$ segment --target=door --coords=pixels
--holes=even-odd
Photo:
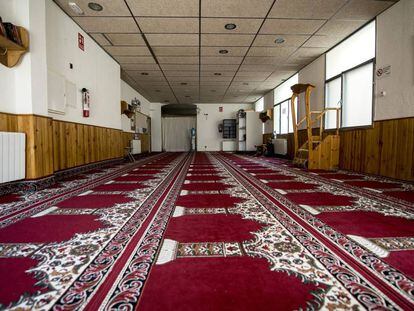
[[[161,118],[162,120],[163,148],[163,151],[176,152],[186,152],[190,151],[191,147],[191,129],[196,127],[196,117],[192,116],[181,117],[171,116]]]

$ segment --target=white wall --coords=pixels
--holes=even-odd
[[[150,116],[150,102],[147,100],[140,94],[130,86],[124,81],[120,79],[121,99],[130,104],[132,99],[137,98],[141,103],[141,113],[146,114],[144,115]],[[122,130],[127,132],[131,132],[130,119],[124,114],[122,114],[121,117]],[[146,119],[142,115],[137,113],[137,126],[138,128],[142,127],[146,127]]]
[[[414,117],[414,0],[402,0],[377,17],[377,49],[376,68],[380,68],[391,65],[391,74],[376,80],[376,96],[375,115],[374,120],[381,120],[397,118]],[[382,97],[379,95],[381,91],[386,91],[386,96]]]
[[[67,107],[64,115],[53,113],[48,114],[54,118],[61,120],[120,129],[122,128],[121,122],[120,103],[121,94],[120,73],[120,66],[100,47],[84,32],[52,1],[47,1],[46,7],[47,37],[47,66],[48,70],[70,81],[76,85],[77,93],[77,97],[76,108]],[[90,92],[91,107],[90,108],[90,117],[85,119],[82,115],[82,108],[81,89],[86,87]],[[78,49],[78,32],[84,36],[85,44],[85,50]],[[68,66],[71,62],[73,65],[73,70]],[[52,91],[48,89],[49,97]]]
[[[264,96],[264,110],[273,109],[274,107],[274,92],[273,90],[269,92]],[[273,119],[271,120],[269,120],[264,123],[263,133],[265,134],[269,134],[273,133]]]
[[[31,0],[9,0],[7,1],[0,1],[0,13],[4,22],[11,22],[17,25],[25,27],[29,31],[30,37],[29,36],[30,43],[29,52],[24,55],[15,67],[10,68],[0,65],[0,100],[0,112],[47,115],[47,107],[46,109],[47,95],[46,56],[45,17],[45,0],[29,1]]]
[[[150,115],[151,119],[151,148],[153,152],[161,152],[162,150],[162,139],[161,118],[161,108],[163,104],[159,103],[151,103]]]
[[[325,54],[324,54],[305,67],[299,71],[299,83],[304,84],[311,84],[315,86],[315,89],[312,91],[310,100],[311,104],[311,110],[319,110],[319,111],[324,109],[325,87]],[[300,103],[298,109],[298,121],[305,116],[305,105],[303,93],[300,97]],[[306,128],[306,124],[304,121],[299,128],[302,129]],[[319,125],[315,122],[314,127],[319,127]]]
[[[222,140],[223,142],[222,133],[218,133],[218,125],[221,124],[223,119],[235,119],[237,111],[240,109],[254,109],[253,104],[230,104],[227,103],[223,104],[196,104],[200,111],[197,115],[197,151],[220,151],[222,146]],[[219,112],[219,107],[223,107],[223,112]]]

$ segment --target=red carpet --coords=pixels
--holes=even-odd
[[[315,192],[311,193],[290,193],[285,196],[297,204],[302,204],[314,206],[350,206],[354,203],[354,198],[350,196],[338,195],[334,195],[329,193],[321,192]]]
[[[360,187],[364,187],[376,189],[398,188],[400,188],[400,185],[395,183],[380,182],[372,181],[346,181],[344,182],[350,185]]]
[[[414,191],[387,191],[386,194],[392,197],[414,203]]]
[[[9,195],[0,196],[0,204],[5,204],[19,201],[21,200],[19,195],[15,194],[7,194]]]
[[[18,301],[22,293],[27,293],[28,295],[32,295],[39,291],[44,293],[45,289],[40,286],[36,286],[37,281],[33,274],[26,273],[26,270],[36,266],[38,261],[30,258],[0,258],[0,279],[5,281],[8,280],[7,285],[3,282],[0,291],[0,306],[7,306],[12,303]]]
[[[138,189],[142,189],[147,188],[147,186],[139,184],[117,183],[112,183],[114,184],[109,184],[101,185],[95,188],[93,188],[93,191],[134,191]]]
[[[194,191],[223,191],[228,189],[232,187],[231,186],[219,182],[211,183],[200,183],[195,182],[188,184],[184,184],[182,187],[183,190]]]
[[[139,310],[250,310],[296,310],[307,307],[308,302],[311,306],[314,299],[313,292],[317,291],[319,286],[323,288],[323,285],[307,284],[302,283],[298,277],[282,272],[270,272],[268,262],[264,259],[244,257],[223,259],[217,258],[181,259],[165,265],[155,266],[145,287],[139,306]]]
[[[198,175],[194,175],[192,176],[188,176],[187,175],[186,180],[195,181],[218,181],[222,179],[222,177],[216,176],[212,176]]]
[[[132,201],[132,199],[126,197],[121,195],[95,195],[91,194],[89,195],[85,195],[81,196],[73,197],[62,202],[56,205],[61,208],[106,208],[111,207],[118,203],[127,203]]]
[[[244,201],[243,199],[232,197],[227,194],[209,194],[203,195],[195,194],[193,195],[192,194],[188,195],[180,196],[176,203],[177,205],[189,208],[195,207],[199,208],[208,207],[233,207],[236,203],[240,203]]]
[[[220,214],[216,215],[189,215],[171,219],[166,234],[166,238],[185,243],[190,242],[209,242],[220,241],[227,242],[248,240],[253,238],[252,232],[256,232],[262,228],[261,224],[251,220],[242,219],[240,215],[225,215]]]
[[[93,215],[47,215],[41,217],[31,218],[27,218],[15,224],[9,226],[0,230],[0,243],[43,243],[58,242],[71,239],[76,233],[84,233],[97,230],[106,226],[103,223],[99,221],[97,216]]]
[[[414,236],[414,220],[410,220],[398,217],[385,216],[381,214],[372,212],[335,212],[331,213],[323,213],[317,216],[326,223],[340,232],[347,234],[357,235],[369,238],[378,237],[399,237]]]
[[[277,189],[289,190],[290,189],[314,189],[318,186],[314,184],[308,184],[300,182],[269,182],[267,185],[270,187]]]
[[[312,174],[305,170],[297,170],[285,160],[220,153],[161,153],[140,158],[137,162],[100,169],[60,182],[61,188],[51,188],[34,193],[2,198],[0,209],[0,309],[12,304],[15,309],[25,309],[35,304],[46,310],[300,310],[414,310],[414,271],[412,260],[414,249],[414,209],[410,205],[410,186],[384,179],[349,175],[345,172]],[[385,191],[379,192],[364,188],[367,184]],[[403,191],[395,191],[396,184]]]

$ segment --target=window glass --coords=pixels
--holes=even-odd
[[[284,101],[280,106],[280,111],[281,109],[280,116],[280,133],[283,134],[287,134],[288,132],[288,124],[289,124],[288,120],[289,114],[288,101]]]
[[[339,77],[326,83],[325,88],[325,108],[336,108],[341,107],[341,94],[342,88],[341,83],[341,77]],[[331,129],[336,128],[337,124],[337,120],[336,111],[327,111],[325,115],[325,129]]]
[[[369,60],[375,58],[375,20],[338,45],[328,52],[326,54],[326,79],[329,79],[342,73],[343,72]]]
[[[291,98],[292,94],[291,87],[292,86],[298,83],[298,74],[296,74],[290,78],[277,87],[274,92],[274,103],[276,104],[281,103],[281,102]]]
[[[256,100],[255,107],[255,111],[258,112],[263,112],[264,108],[264,99],[263,97],[261,98],[257,101]]]
[[[344,74],[343,77],[344,81],[343,104],[342,118],[343,117],[342,125],[345,127],[351,127],[369,125],[372,123],[373,77],[373,63],[368,64],[357,68]]]

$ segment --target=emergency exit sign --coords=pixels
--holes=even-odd
[[[84,50],[84,38],[82,34],[78,33],[78,46],[83,52]]]

